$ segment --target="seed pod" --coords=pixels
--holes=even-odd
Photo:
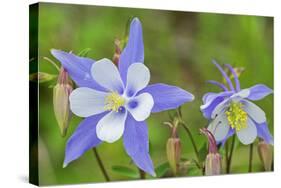
[[[69,96],[72,91],[73,87],[72,88],[72,83],[69,81],[68,74],[64,68],[62,67],[60,71],[57,83],[53,89],[53,103],[55,116],[59,126],[61,135],[65,137],[71,116],[70,106],[69,101]]]
[[[273,149],[272,145],[270,145],[263,141],[260,141],[258,145],[258,150],[259,156],[263,164],[265,171],[271,171],[272,167],[273,157]]]

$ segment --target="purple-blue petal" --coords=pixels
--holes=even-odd
[[[96,115],[94,115],[84,119],[79,125],[78,127],[70,138],[68,139],[65,152],[64,167],[68,165],[69,163],[78,158],[82,155],[88,150],[94,147],[95,147],[102,142],[102,141],[97,138],[96,130],[96,126],[99,121],[106,113],[107,112]]]
[[[124,85],[126,85],[127,73],[127,71],[130,65],[137,62],[139,63],[143,63],[144,61],[144,47],[143,43],[142,26],[140,21],[138,18],[134,18],[131,23],[130,25],[130,29],[128,41],[126,46],[122,52],[120,56],[119,63],[118,62],[119,70],[120,74],[123,81]]]
[[[268,128],[268,126],[266,122],[265,122],[261,124],[258,124],[256,123],[257,130],[258,136],[259,137],[263,139],[267,144],[269,144],[273,145],[274,141],[273,143],[273,137],[270,132]]]
[[[259,100],[267,96],[268,95],[273,93],[273,90],[266,86],[267,85],[260,84],[258,84],[254,86],[249,88],[250,92],[250,94],[247,98],[251,100]]]
[[[132,159],[134,162],[139,168],[153,176],[155,176],[155,174],[152,160],[151,159],[149,153],[149,143],[147,125],[145,121],[139,122],[135,121],[131,114],[128,114],[125,124],[125,128],[123,136],[123,140],[125,149],[127,153]]]
[[[230,96],[233,95],[233,92],[227,91],[225,92],[221,92],[216,94],[210,93],[208,93],[203,96],[203,100],[204,104],[200,107],[200,109],[202,112],[204,117],[208,119],[210,119],[213,111],[219,103],[220,104],[225,99]]]
[[[52,49],[51,52],[54,57],[58,60],[67,71],[74,82],[80,87],[87,87],[102,91],[106,90],[98,84],[92,77],[91,74],[91,67],[94,62],[95,64],[95,61],[89,58],[81,57],[74,55],[75,54],[65,52],[60,50]]]
[[[190,93],[178,87],[165,84],[157,83],[159,84],[155,84],[149,85],[138,93],[138,94],[143,93],[150,93],[152,96],[154,101],[154,105],[151,112],[158,112],[177,108],[183,104],[192,101],[195,97]]]
[[[219,82],[212,80],[210,80],[206,82],[217,86],[223,90],[226,91],[228,91],[227,87],[223,84]]]
[[[218,93],[210,92],[206,93],[205,93],[202,98],[203,104],[209,103],[207,102],[211,100],[218,95]]]
[[[230,88],[230,90],[234,91],[235,90],[231,81],[229,77],[220,65],[214,60],[212,60],[212,62],[218,69],[221,73],[223,77],[224,77]]]
[[[240,82],[236,73],[232,66],[228,64],[225,64],[225,66],[229,69],[232,74],[233,75],[236,87],[236,91],[239,92],[240,90]]]

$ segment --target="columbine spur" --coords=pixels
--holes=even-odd
[[[151,113],[177,108],[184,103],[194,99],[193,95],[182,89],[177,87],[164,84],[156,84],[148,85],[150,78],[150,73],[148,68],[143,64],[144,60],[144,51],[142,33],[142,27],[139,20],[136,18],[131,21],[128,43],[119,57],[118,69],[109,59],[102,59],[96,62],[92,59],[80,57],[58,50],[52,50],[51,53],[58,59],[74,81],[79,87],[72,92],[69,99],[72,112],[78,116],[86,118],[80,124],[74,133],[69,139],[66,146],[64,165],[65,166],[82,155],[86,151],[98,145],[103,141],[110,143],[114,142],[123,136],[123,141],[125,149],[128,154],[139,168],[152,175],[155,175],[152,161],[149,154],[149,145],[147,125],[145,121]]]
[[[224,84],[214,81],[210,81],[208,82],[220,87],[224,92],[215,93],[211,92],[207,93],[203,96],[203,104],[200,108],[205,118],[209,120],[208,130],[213,134],[218,144],[219,143],[223,143],[236,132],[238,139],[245,145],[253,143],[257,136],[263,139],[267,144],[273,144],[273,139],[268,129],[265,112],[259,107],[251,101],[260,100],[273,92],[273,90],[262,84],[258,84],[246,89],[240,89],[240,83],[237,75],[234,69],[228,64],[225,65],[233,75],[236,87],[234,87],[229,77],[219,64],[214,61],[213,62],[225,79],[229,87],[229,90]]]

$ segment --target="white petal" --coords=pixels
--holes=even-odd
[[[128,68],[127,79],[126,92],[129,97],[133,96],[139,91],[147,86],[150,80],[150,72],[148,68],[142,63],[134,63]]]
[[[84,87],[83,87],[75,89],[72,93],[71,93],[69,98],[71,111],[78,116],[82,117],[86,117],[104,112],[106,110],[104,109],[105,103],[105,98],[107,95],[107,93],[99,91]]]
[[[245,128],[243,128],[236,133],[239,139],[242,143],[246,145],[249,144],[253,143],[257,136],[257,130],[256,126],[253,121],[249,118],[248,119],[247,127]]]
[[[127,115],[127,111],[121,112],[123,113],[119,112],[111,111],[111,112],[104,116],[98,123],[96,128],[97,136],[100,140],[107,142],[112,143],[119,139],[123,134]]]
[[[154,104],[154,101],[152,97],[149,93],[143,93],[130,100],[126,105],[126,107],[128,110],[132,115],[136,121],[143,121],[148,118],[150,114]]]
[[[213,119],[217,118],[215,117],[222,113],[223,110],[224,112],[224,109],[228,107],[228,104],[232,101],[228,98],[226,99],[217,105],[214,109],[211,116],[212,120]]]
[[[108,59],[104,58],[94,63],[91,68],[91,73],[93,78],[98,84],[111,91],[120,92],[122,92],[123,88],[123,83],[120,76],[119,72],[116,66]]]
[[[221,113],[209,124],[208,129],[214,136],[216,140],[216,141],[220,141],[224,139],[227,135],[229,131],[230,126],[229,125],[225,114],[223,113]]]
[[[259,107],[255,104],[247,100],[243,100],[244,106],[243,108],[247,113],[255,122],[260,123],[264,123],[266,120],[266,116],[264,111]]]
[[[248,89],[244,89],[242,90],[237,93],[236,93],[230,97],[234,99],[235,98],[245,98],[249,96],[250,94],[250,90]]]

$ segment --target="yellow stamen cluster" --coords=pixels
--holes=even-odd
[[[242,103],[236,102],[232,102],[229,107],[227,111],[225,113],[230,126],[238,131],[242,129],[247,127],[247,113],[242,109],[243,105]]]
[[[105,99],[105,109],[108,110],[114,110],[112,111],[118,112],[119,108],[125,104],[125,99],[116,92],[113,92],[109,93]]]

